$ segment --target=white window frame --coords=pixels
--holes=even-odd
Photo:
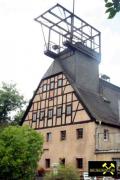
[[[63,80],[62,79],[58,79],[57,86],[58,87],[62,87],[63,84]],[[59,83],[60,83],[60,84],[59,85]]]
[[[48,109],[48,119],[51,119],[53,116],[53,109]]]
[[[34,112],[32,115],[32,121],[35,122],[37,121],[37,112]]]
[[[72,106],[73,105],[69,104],[67,105],[66,106],[66,114],[67,116],[72,114]]]

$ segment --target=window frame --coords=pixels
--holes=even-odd
[[[47,90],[47,84],[43,84],[42,89],[43,92],[46,92]],[[45,90],[44,88],[45,86]]]
[[[70,116],[72,113],[72,106],[73,105],[69,104],[67,105],[66,106],[66,116]],[[67,107],[68,109],[70,106],[70,112],[68,112],[68,111]]]
[[[45,110],[41,110],[40,112],[39,119],[41,121],[45,119]],[[41,117],[41,113],[44,113],[43,117]]]
[[[83,168],[83,158],[76,158],[76,168],[81,169]]]
[[[55,87],[55,81],[51,81],[50,83],[49,90],[53,90]],[[51,87],[51,85],[53,82],[53,87]]]
[[[60,140],[62,141],[66,140],[66,130],[62,130],[61,132],[60,130]],[[64,134],[64,135],[63,136],[63,134]]]
[[[57,84],[58,89],[59,88],[63,86],[63,79],[58,79]],[[61,84],[59,86],[59,82],[60,80]]]
[[[58,107],[56,109],[56,117],[61,117],[62,115],[62,106]],[[61,109],[61,113],[59,115],[58,110]]]
[[[46,142],[50,142],[52,139],[52,133],[51,132],[47,132],[46,135]]]
[[[50,168],[50,163],[51,165],[50,158],[46,158],[45,161],[45,166],[46,168]]]
[[[109,130],[108,129],[104,129],[104,131],[103,135],[104,141],[108,141],[109,139]]]
[[[59,158],[59,163],[60,165],[65,166],[65,158]]]
[[[37,112],[33,112],[32,115],[32,122],[37,122]],[[34,114],[36,117],[34,121]]]
[[[82,139],[83,137],[83,128],[79,128],[77,129],[76,130],[76,138],[78,139]]]
[[[48,116],[47,114],[48,119],[52,119],[53,115],[53,109],[48,109]],[[52,113],[52,115],[50,117],[49,114],[50,110]]]

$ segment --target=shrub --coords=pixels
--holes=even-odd
[[[65,166],[62,166],[58,167],[58,172],[55,174],[54,175],[53,171],[49,173],[48,172],[45,176],[45,180],[79,180],[80,178],[80,176],[77,170],[71,166],[69,165]]]
[[[37,163],[42,153],[43,139],[42,135],[34,130],[26,126],[21,127],[17,126],[9,126],[5,128],[0,132],[0,180],[32,180],[35,175],[35,172],[37,168]]]

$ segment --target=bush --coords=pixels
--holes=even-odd
[[[47,180],[79,180],[80,179],[80,175],[79,175],[78,171],[71,166],[68,165],[64,167],[65,166],[62,166],[58,167],[58,171],[57,174],[54,174],[53,171],[49,173],[46,174],[44,179]]]
[[[35,175],[35,174],[37,167],[37,163],[42,153],[43,139],[42,135],[34,130],[26,126],[21,127],[17,126],[9,126],[1,130],[0,135],[0,180],[32,180]]]

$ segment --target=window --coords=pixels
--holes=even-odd
[[[33,113],[32,120],[34,122],[36,122],[37,118],[37,113]]]
[[[51,89],[49,96],[50,94],[50,99],[52,99],[54,95],[54,91],[52,90]]]
[[[52,137],[52,133],[50,132],[49,131],[46,135],[46,140],[47,142],[51,141]]]
[[[65,165],[65,158],[60,158],[59,161],[60,165]]]
[[[62,113],[62,107],[58,107],[57,110],[57,117],[61,117]]]
[[[83,168],[83,159],[81,158],[76,158],[76,167],[80,169]]]
[[[45,166],[46,168],[50,168],[50,159],[45,159]]]
[[[62,79],[59,79],[57,83],[57,86],[60,87],[61,87],[63,82]]]
[[[109,137],[109,133],[108,129],[104,129],[104,141],[108,141]]]
[[[49,109],[48,112],[48,117],[49,119],[52,118],[53,114],[53,109]]]
[[[43,87],[43,92],[47,91],[47,84],[44,84]]]
[[[70,105],[72,104],[66,106],[66,115],[71,115],[72,111],[72,106]]]
[[[65,140],[66,138],[66,131],[61,131],[60,134],[61,137],[60,138],[61,140]]]
[[[55,86],[54,82],[51,82],[50,85],[50,89],[54,89],[54,84]]]
[[[80,129],[76,129],[76,133],[77,139],[83,138],[83,128],[78,128]]]
[[[40,112],[38,110],[37,114],[37,118],[41,117],[40,116]]]
[[[45,111],[40,111],[40,120],[43,120],[45,117]]]

